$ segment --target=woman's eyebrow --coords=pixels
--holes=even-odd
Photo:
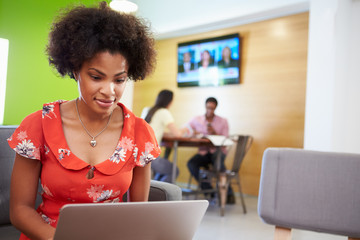
[[[107,75],[106,74],[102,72],[95,68],[90,68],[87,70],[93,70],[97,72],[99,74],[103,76]]]
[[[125,73],[128,73],[125,71],[118,73],[113,76],[119,76]]]
[[[103,76],[107,75],[106,74],[95,68],[90,68],[87,70],[93,70],[97,72],[99,74]],[[125,73],[128,73],[125,71],[121,71],[123,72],[120,72],[114,75],[115,76],[119,76]]]

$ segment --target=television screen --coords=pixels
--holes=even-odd
[[[198,86],[220,86],[230,84],[236,84],[240,83],[240,41],[239,34],[228,35],[214,38],[210,38],[196,41],[181,43],[178,44],[178,65],[177,82],[179,87]]]

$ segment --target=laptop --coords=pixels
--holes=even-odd
[[[74,204],[65,205],[60,211],[57,227],[55,233],[54,240],[70,240],[74,239],[79,240],[114,240],[118,239],[129,240],[191,240],[195,233],[204,215],[209,204],[207,200],[185,200],[181,201],[134,202],[114,203]]]

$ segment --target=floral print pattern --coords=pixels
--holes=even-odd
[[[138,148],[136,147],[134,147],[133,155],[134,159],[135,163],[136,162],[138,154]]]
[[[144,166],[149,163],[155,159],[153,155],[145,151],[146,152],[143,152],[141,156],[139,161],[140,161],[141,166]]]
[[[21,143],[18,143],[18,144],[14,150],[20,155],[27,158],[34,159],[38,159],[39,155],[39,149],[37,149],[31,141],[32,140],[28,140],[24,139]]]
[[[48,146],[46,145],[44,145],[45,154],[47,155],[48,154],[50,150]]]
[[[56,114],[54,113],[54,109],[55,105],[51,104],[48,104],[43,106],[42,115],[43,118],[46,117],[50,118],[51,120],[51,118],[50,114],[54,115],[56,118]]]
[[[43,190],[43,194],[45,194],[49,196],[53,197],[53,195],[49,189],[46,185],[41,184],[42,190]]]
[[[125,161],[126,156],[126,152],[131,152],[134,148],[133,140],[127,137],[127,136],[123,136],[125,137],[122,137],[118,144],[116,149],[115,150],[114,154],[110,157],[110,161],[118,164],[121,161]],[[134,157],[136,158],[135,154]],[[137,147],[136,150],[137,152]]]
[[[110,161],[118,164],[121,161],[125,161],[126,153],[125,149],[124,149],[118,145],[118,146],[115,150],[114,154],[109,158]]]
[[[58,157],[60,161],[65,158],[65,157],[70,155],[71,151],[70,153],[70,150],[66,149],[58,149],[59,156]]]
[[[120,191],[114,192],[112,189],[104,190],[104,185],[91,185],[92,186],[88,189],[87,190],[88,197],[91,198],[93,202],[102,202],[106,201],[111,198],[116,198],[112,201],[115,202],[119,201],[118,197],[117,199],[116,197],[120,195]]]
[[[16,138],[19,142],[14,149],[16,151],[15,152],[24,157],[32,159],[40,159],[40,149],[35,146],[31,139],[27,139],[28,137],[27,132],[25,131],[19,131],[17,135],[16,134]],[[10,139],[9,137],[9,141],[13,140],[12,139],[12,135]]]
[[[117,146],[113,155],[109,158],[110,161],[118,164],[121,161],[125,161],[126,156],[126,152],[130,151],[130,152],[132,151],[134,147],[133,140],[127,137],[127,136],[123,136],[125,137],[122,137]]]
[[[48,103],[43,105],[42,114],[42,118],[48,117],[48,118],[52,119],[51,115],[53,115],[56,119],[57,117],[54,111],[54,109],[56,104],[62,103],[65,101],[61,100],[59,100],[57,101],[52,103]]]
[[[155,145],[154,144],[150,142],[146,142],[145,145],[145,152],[142,153],[140,159],[140,164],[143,166],[149,163],[155,159],[155,158],[151,153],[155,147]]]
[[[28,137],[26,131],[20,131],[17,136],[17,140],[21,141],[27,138]]]
[[[43,220],[48,224],[52,224],[56,222],[56,220],[50,218],[45,215],[45,214],[42,213],[40,214]]]
[[[124,151],[132,151],[132,150],[134,147],[133,140],[125,136],[123,137],[122,137],[118,145],[122,147],[124,149],[126,150]]]

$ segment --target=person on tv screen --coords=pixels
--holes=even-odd
[[[180,73],[187,72],[191,71],[195,69],[195,66],[193,62],[191,62],[191,56],[189,52],[185,52],[184,54],[183,52],[183,62],[182,64],[178,66],[178,72]]]
[[[232,52],[230,48],[226,46],[222,50],[222,59],[218,62],[218,66],[219,68],[223,68],[238,67],[238,61],[232,58]]]
[[[156,54],[153,37],[149,27],[144,21],[135,16],[113,11],[104,0],[98,6],[88,7],[81,5],[65,10],[55,21],[52,26],[46,51],[50,65],[57,69],[59,74],[75,80],[74,85],[79,91],[79,96],[70,101],[60,100],[44,104],[43,108],[27,116],[8,140],[10,147],[16,152],[11,181],[10,206],[10,216],[12,224],[22,232],[20,239],[53,239],[59,216],[59,211],[65,204],[76,203],[107,203],[122,202],[126,191],[130,201],[148,201],[151,177],[151,162],[159,156],[160,150],[154,132],[148,123],[137,117],[120,102],[128,80],[139,81],[145,79],[154,69]],[[35,210],[34,205],[37,194],[39,179],[41,181],[43,203]]]
[[[201,54],[201,61],[199,62],[198,69],[198,76],[199,86],[218,86],[219,82],[219,72],[217,66],[214,65],[214,62],[213,58],[208,50],[204,50]]]
[[[200,67],[205,68],[209,67],[214,66],[214,61],[209,51],[208,50],[204,50],[201,54],[201,59],[198,65]]]

